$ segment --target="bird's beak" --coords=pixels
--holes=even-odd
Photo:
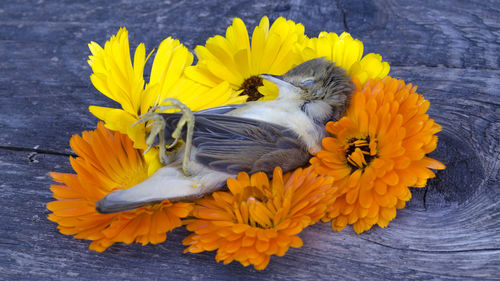
[[[284,98],[288,97],[293,98],[300,94],[301,89],[298,87],[284,80],[283,80],[282,76],[273,75],[265,74],[261,74],[260,77],[269,81],[273,83],[278,87],[279,91],[279,98]]]

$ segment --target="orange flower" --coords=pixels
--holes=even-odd
[[[95,203],[113,190],[131,187],[147,178],[147,165],[139,151],[133,148],[133,143],[126,135],[105,129],[103,123],[99,122],[95,131],[83,132],[82,137],[75,135],[70,140],[71,147],[80,157],[69,159],[76,174],[51,172],[52,179],[60,184],[55,184],[50,187],[56,200],[47,204],[47,208],[53,212],[47,218],[57,223],[60,232],[67,235],[73,235],[77,238],[91,240],[90,249],[101,252],[116,242],[123,242],[129,244],[134,241],[145,245],[149,243],[156,244],[165,241],[167,232],[182,225],[180,218],[187,216],[192,208],[192,204],[184,203],[172,203],[167,200],[160,203],[139,208],[135,210],[111,214],[99,214],[95,208]]]
[[[438,139],[435,134],[441,130],[441,126],[434,122],[426,113],[430,103],[410,84],[405,85],[404,81],[387,77],[382,80],[378,79],[369,80],[362,90],[357,82],[357,87],[345,116],[336,122],[329,122],[325,127],[333,136],[322,140],[323,149],[310,161],[319,174],[329,175],[335,178],[334,184],[337,188],[335,202],[329,207],[324,221],[332,220],[332,229],[340,230],[351,223],[358,234],[369,229],[375,224],[385,228],[396,215],[396,209],[402,209],[411,196],[408,186],[424,187],[428,179],[435,176],[431,169],[445,169],[444,165],[437,160],[424,156],[436,148]]]
[[[302,247],[302,241],[297,235],[306,227],[318,221],[325,213],[327,205],[332,202],[333,189],[331,184],[334,180],[330,177],[318,177],[312,168],[297,169],[293,174],[289,173],[283,176],[281,168],[276,167],[271,183],[263,172],[256,173],[250,177],[245,173],[239,173],[236,179],[231,178],[227,181],[229,192],[215,192],[209,197],[203,198],[197,201],[192,214],[196,219],[186,220],[188,230],[194,232],[183,241],[183,245],[189,245],[185,252],[196,253],[217,250],[216,260],[227,264],[235,260],[246,266],[253,264],[255,269],[262,270],[268,265],[271,255],[283,256],[290,247]]]

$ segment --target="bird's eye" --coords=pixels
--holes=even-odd
[[[300,82],[300,85],[303,86],[310,86],[314,83],[314,79],[310,78],[305,80],[304,80]]]

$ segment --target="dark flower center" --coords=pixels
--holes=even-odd
[[[244,81],[240,89],[244,91],[239,95],[242,96],[247,95],[248,97],[247,101],[255,101],[259,99],[264,96],[262,94],[258,92],[258,88],[259,86],[263,86],[263,82],[261,77],[256,76],[252,76]]]
[[[347,164],[351,167],[351,171],[359,169],[363,169],[368,166],[371,162],[377,155],[371,155],[370,146],[370,137],[368,136],[363,139],[353,138],[349,140],[347,144],[347,148],[345,152],[345,156],[347,160]]]

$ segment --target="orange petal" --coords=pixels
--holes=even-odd
[[[359,194],[359,202],[361,206],[365,208],[369,208],[371,206],[373,199],[371,190],[364,190],[362,189]]]

